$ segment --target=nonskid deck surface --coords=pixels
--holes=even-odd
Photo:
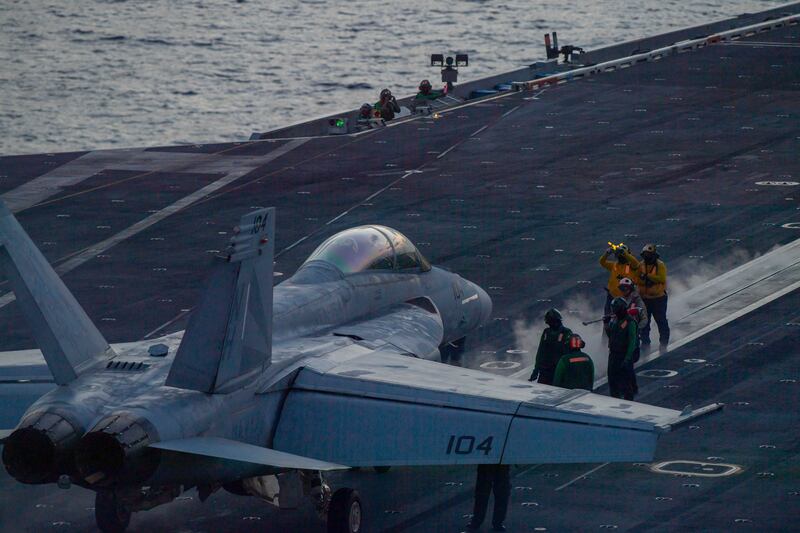
[[[657,243],[670,269],[673,291],[710,276],[800,237],[795,186],[756,183],[800,181],[800,48],[800,27],[792,26],[726,45],[719,45],[536,92],[517,93],[357,136],[0,159],[4,200],[19,204],[18,218],[110,341],[134,340],[184,328],[187,311],[196,303],[212,255],[224,247],[233,221],[253,205],[277,205],[277,271],[289,275],[324,238],[346,227],[377,221],[406,233],[434,263],[442,264],[487,288],[494,301],[494,320],[469,342],[463,364],[474,367],[502,358],[509,363],[488,371],[511,373],[530,363],[544,310],[554,305],[566,312],[568,326],[603,306],[605,276],[596,261],[606,242]],[[682,478],[648,472],[644,466],[609,465],[559,490],[554,490],[600,465],[542,466],[517,470],[509,523],[514,531],[583,529],[615,526],[619,529],[780,529],[798,519],[796,415],[800,377],[795,355],[797,294],[793,292],[648,364],[647,368],[677,370],[675,378],[641,379],[641,401],[677,408],[722,400],[730,405],[725,413],[664,438],[657,459],[727,462],[744,467],[744,472],[726,478]],[[458,530],[470,508],[472,469],[397,469],[382,477],[365,472],[348,474],[365,495],[375,528],[399,531]],[[133,529],[181,525],[189,529],[280,531],[309,526],[311,518],[274,513],[257,502],[218,494],[200,510],[196,501],[183,500],[134,517]],[[2,529],[25,523],[33,531],[65,520],[71,530],[92,529],[89,492],[14,485],[3,473]],[[34,346],[10,296],[0,299],[4,351]],[[46,173],[38,187],[18,188]]]

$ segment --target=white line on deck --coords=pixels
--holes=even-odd
[[[168,217],[182,210],[208,195],[237,180],[251,171],[250,167],[230,173],[219,179],[188,195],[132,225],[109,238],[88,247],[54,268],[57,273],[62,276],[119,243],[145,230]],[[262,164],[279,157],[304,144],[308,140],[294,140],[283,145],[268,154],[259,162]],[[16,299],[12,291],[0,297],[0,309]]]
[[[505,112],[501,117],[502,118],[503,118],[509,115],[520,107],[520,105],[517,105],[517,106]]]
[[[554,489],[555,491],[559,491],[582,479],[584,479],[591,474],[595,472],[608,465],[608,462],[600,465],[582,474],[568,482]]]
[[[195,308],[191,308],[191,309],[181,312],[177,315],[171,319],[164,323],[145,335],[142,339],[143,340],[147,339],[164,329],[193,310]]]
[[[727,46],[737,46],[760,47],[794,48],[800,48],[800,44],[794,43],[768,42],[748,41],[735,41],[731,42],[720,43]]]
[[[384,192],[396,184],[409,176],[420,172],[419,170],[415,169],[404,172],[403,175],[356,204],[347,209],[335,217],[326,222],[323,226],[328,226],[348,214],[354,209],[368,202]],[[319,231],[320,228],[311,233],[302,237],[276,254],[276,258],[292,249]]]
[[[489,125],[485,125],[483,126],[470,135],[470,137],[473,137],[485,130],[488,126]]]
[[[443,157],[451,151],[460,145],[463,142],[458,142],[441,153],[437,156],[437,159],[441,159]]]

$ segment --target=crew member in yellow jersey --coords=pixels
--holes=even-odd
[[[640,330],[640,338],[644,350],[650,345],[650,325],[654,320],[658,327],[660,349],[665,349],[669,342],[670,332],[667,316],[667,269],[664,262],[660,260],[655,244],[646,244],[643,248],[641,254],[643,261],[637,264],[637,275],[632,278],[636,283],[651,320]]]
[[[609,247],[600,258],[599,262],[601,266],[609,271],[609,277],[606,289],[607,296],[604,308],[604,315],[610,317],[611,313],[610,305],[613,298],[624,296],[619,288],[619,282],[624,278],[634,279],[639,268],[639,262],[629,251],[627,245],[621,244],[620,245]]]

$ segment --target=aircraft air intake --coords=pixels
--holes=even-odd
[[[31,414],[22,421],[19,428],[12,433],[5,442],[2,458],[5,467],[9,474],[21,483],[34,484],[50,483],[56,480],[60,474],[69,474],[73,469],[72,454],[82,432],[60,415],[52,412],[40,411]]]
[[[105,487],[148,479],[158,466],[159,454],[158,450],[150,449],[148,445],[159,440],[155,428],[146,420],[129,413],[118,413],[105,418],[81,439],[75,452],[75,463],[79,475],[88,485],[96,487]]]

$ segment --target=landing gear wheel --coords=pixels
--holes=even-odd
[[[360,533],[362,530],[362,505],[358,492],[352,489],[343,488],[336,491],[332,497],[330,503],[328,515],[328,533]]]
[[[110,491],[100,491],[96,493],[95,502],[95,515],[98,528],[105,533],[120,533],[124,532],[130,523],[131,511],[119,501],[116,495]]]
[[[391,467],[389,466],[374,466],[373,468],[375,472],[380,473],[385,473],[389,471]]]

